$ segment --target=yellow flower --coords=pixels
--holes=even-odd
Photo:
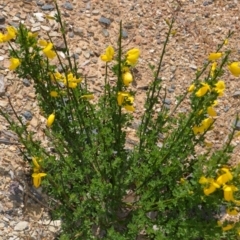
[[[38,42],[39,45],[43,47],[46,47],[48,43],[46,40],[40,39]]]
[[[223,187],[224,195],[224,199],[229,202],[230,201],[234,201],[233,192],[239,190],[233,185],[224,185]]]
[[[7,29],[7,34],[5,34],[4,39],[4,41],[8,41],[16,38],[17,31],[14,27],[10,26],[8,26]]]
[[[196,96],[198,97],[202,97],[203,96],[209,91],[210,91],[210,86],[206,83],[201,83],[202,87],[196,92]]]
[[[78,83],[81,83],[82,79],[81,78],[77,79],[78,78],[74,77],[72,73],[70,73],[67,75],[68,76],[64,78],[63,81],[66,86],[70,88],[76,88]]]
[[[208,57],[209,60],[212,61],[218,60],[220,57],[221,59],[222,53],[218,53],[220,52],[216,53],[210,53]]]
[[[114,50],[112,46],[108,46],[105,51],[105,54],[103,54],[100,56],[102,61],[108,62],[112,61],[114,54]]]
[[[191,84],[188,89],[188,92],[192,92],[195,88],[195,85],[193,84]]]
[[[228,39],[225,39],[224,41],[224,45],[227,45],[228,43]]]
[[[37,159],[39,158],[33,157],[32,158],[33,164],[34,166],[33,171],[34,169],[34,173],[39,172],[41,168],[40,165],[39,166]]]
[[[210,74],[212,78],[214,76],[217,65],[217,62],[213,62],[213,65],[212,63]]]
[[[126,60],[127,64],[131,65],[135,65],[137,62],[140,54],[140,50],[136,48],[134,48],[130,50],[126,53]]]
[[[219,176],[216,181],[219,185],[223,185],[229,181],[230,181],[234,178],[233,177],[230,171],[228,170],[230,169],[224,168],[220,169],[224,172],[225,172],[225,173]]]
[[[210,107],[207,108],[207,112],[209,116],[213,117],[217,116],[217,114],[214,108],[210,106]]]
[[[33,173],[32,176],[33,180],[33,184],[37,189],[40,185],[41,183],[41,178],[47,175],[46,173]]]
[[[217,95],[222,96],[225,89],[225,82],[221,80],[219,81],[215,84],[215,88],[213,89],[219,94]]]
[[[53,113],[48,117],[47,121],[46,125],[48,126],[46,127],[51,127],[55,119],[55,113]]]
[[[203,126],[205,131],[209,129],[209,127],[213,124],[214,120],[211,118],[207,118],[202,121],[202,126]]]
[[[130,72],[126,72],[122,74],[122,77],[124,85],[128,87],[131,82],[133,81],[133,77],[131,73]]]
[[[205,141],[204,140],[204,145],[208,148],[212,148],[213,144],[213,143]]]
[[[215,99],[212,105],[213,107],[217,105],[218,105],[218,101],[216,100]]]
[[[15,70],[20,64],[20,60],[17,58],[11,58],[10,60],[10,64],[9,69],[11,70]]]
[[[57,97],[58,96],[58,92],[56,91],[51,91],[50,94],[51,97]]]
[[[232,63],[228,65],[229,70],[232,74],[233,75],[237,77],[240,75],[240,62],[232,62]]]
[[[195,135],[204,133],[204,129],[203,126],[195,126],[192,128]]]
[[[207,178],[203,176],[199,179],[199,183],[202,184],[208,185],[209,186],[203,189],[205,190],[203,190],[205,195],[207,196],[216,191],[217,188],[220,188],[219,184],[216,183],[213,178]]]
[[[6,42],[5,41],[5,35],[0,32],[0,43]]]
[[[123,106],[126,110],[130,111],[134,111],[136,109],[133,107],[134,97],[127,92],[118,92],[117,101],[119,106]]]
[[[55,51],[52,50],[53,46],[53,44],[52,43],[48,43],[46,47],[43,49],[43,53],[50,59],[53,59],[56,55]]]
[[[227,213],[232,216],[234,216],[238,215],[238,211],[234,208],[235,209],[227,209]]]
[[[204,176],[203,176],[199,179],[199,183],[202,184],[206,184],[210,182],[212,178],[207,178]]]
[[[224,224],[220,221],[217,221],[218,226],[223,228],[221,229],[224,231],[232,230],[230,229],[234,228],[235,225],[233,224],[228,224],[225,226],[223,227],[222,225]]]
[[[94,99],[94,95],[92,94],[85,94],[87,95],[82,95],[81,98],[84,99],[89,100]]]

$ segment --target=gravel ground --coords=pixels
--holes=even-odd
[[[134,88],[137,92],[136,101],[135,121],[132,126],[137,125],[140,113],[144,111],[145,90],[151,79],[152,74],[146,64],[156,64],[159,58],[167,29],[164,19],[176,18],[175,26],[176,34],[172,37],[167,49],[162,75],[167,92],[167,104],[171,109],[176,103],[176,97],[186,89],[190,84],[198,67],[206,60],[209,53],[215,51],[216,47],[225,37],[230,29],[236,32],[226,47],[233,50],[231,59],[240,61],[239,16],[240,4],[238,0],[166,0],[121,0],[73,0],[71,1],[58,1],[67,28],[71,54],[77,59],[79,68],[89,77],[92,91],[97,95],[102,91],[104,71],[104,64],[100,61],[99,56],[108,44],[116,45],[120,20],[123,20],[123,45],[125,50],[135,47],[141,48],[141,56],[135,72]],[[0,118],[0,239],[6,240],[31,239],[38,240],[53,239],[61,224],[60,220],[51,222],[47,212],[47,208],[41,190],[33,188],[29,179],[26,174],[29,170],[19,153],[19,147],[16,136],[9,131],[7,122]],[[8,45],[0,44],[0,108],[10,108],[7,97],[8,95],[17,112],[42,141],[48,146],[42,130],[45,120],[40,114],[36,101],[32,84],[26,79],[18,79],[13,73],[9,72]],[[17,26],[20,21],[25,23],[33,32],[37,32],[41,38],[47,39],[48,32],[57,46],[61,46],[62,41],[60,37],[58,25],[53,20],[46,20],[45,15],[54,15],[55,11],[53,1],[36,0],[0,0],[0,31],[8,25]],[[219,148],[229,132],[229,128],[240,109],[240,80],[226,73],[223,77],[227,85],[226,94],[220,100],[217,109],[219,115],[216,127],[209,136],[214,148]],[[233,143],[236,147],[232,161],[237,164],[240,160],[239,146],[240,138],[236,138]],[[129,129],[129,139],[134,143],[134,127]]]

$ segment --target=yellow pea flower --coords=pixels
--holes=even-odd
[[[204,190],[203,190],[205,195],[207,196],[216,191],[217,188],[221,188],[220,187],[213,179],[212,181],[211,179],[210,184],[208,188],[204,188]]]
[[[229,41],[230,40],[226,39],[224,41],[224,45],[227,45]]]
[[[51,97],[57,97],[58,96],[58,92],[56,91],[51,91],[50,94]]]
[[[218,60],[220,57],[221,59],[222,53],[216,52],[218,53],[210,53],[208,57],[208,60],[213,61]]]
[[[55,113],[53,113],[48,117],[47,121],[46,125],[48,126],[46,127],[51,127],[55,119]]]
[[[133,81],[133,77],[131,73],[130,72],[126,72],[122,74],[122,77],[124,85],[128,87],[131,82]]]
[[[214,108],[210,106],[210,107],[207,108],[207,112],[209,116],[213,117],[217,116],[217,114]]]
[[[10,64],[9,69],[11,70],[15,70],[20,64],[20,60],[17,58],[11,58],[10,60]]]
[[[225,172],[225,173],[219,176],[216,181],[219,185],[223,185],[229,181],[230,181],[234,178],[233,177],[230,171],[228,170],[230,169],[224,168],[220,169],[224,172]]]
[[[132,96],[127,92],[118,92],[117,101],[119,106],[123,106],[126,110],[130,111],[134,111],[136,109],[133,107],[134,97]]]
[[[193,84],[191,84],[188,89],[188,92],[192,92],[195,88],[195,85]]]
[[[206,141],[204,141],[204,145],[208,148],[212,148],[213,144],[213,143]]]
[[[78,83],[81,83],[82,79],[80,78],[77,79],[72,73],[70,73],[67,75],[68,76],[64,78],[63,81],[66,86],[70,88],[76,88]]]
[[[46,47],[43,49],[43,53],[50,59],[53,59],[56,55],[55,51],[52,50],[53,46],[53,44],[52,43],[48,43]]]
[[[213,77],[214,76],[217,65],[217,62],[213,62],[212,66],[211,67],[210,76]]]
[[[82,95],[81,98],[83,99],[90,100],[94,99],[94,95],[92,94],[85,94],[87,95]]]
[[[205,195],[207,196],[216,191],[217,188],[220,188],[219,184],[216,183],[213,178],[207,178],[203,176],[199,179],[199,183],[202,184],[207,185],[209,186],[203,189]]]
[[[108,46],[105,51],[105,54],[103,54],[100,56],[102,61],[108,62],[112,61],[112,60],[114,56],[114,50],[112,46]]]
[[[232,75],[236,76],[236,77],[240,76],[240,62],[232,62],[232,63],[228,65],[228,68]]]
[[[41,184],[41,178],[47,175],[46,173],[33,173],[32,176],[33,180],[33,184],[37,189]]]
[[[219,226],[220,228],[221,226],[223,231],[227,231],[231,229],[236,225],[233,224],[228,224],[225,226],[223,227],[222,225],[224,224],[220,221],[217,221],[218,226]]]
[[[0,43],[6,42],[5,41],[5,35],[0,32]]]
[[[204,129],[203,126],[194,126],[192,129],[195,135],[204,133]]]
[[[239,190],[233,185],[224,185],[223,187],[224,195],[224,199],[229,202],[230,201],[234,201],[233,192]]]
[[[34,169],[34,173],[39,172],[41,168],[40,165],[39,166],[37,159],[39,158],[33,157],[32,156],[32,161],[34,166],[33,171]]]
[[[198,97],[202,97],[203,96],[209,91],[210,91],[210,86],[206,83],[201,83],[202,87],[196,92],[196,96]]]
[[[219,81],[215,84],[215,88],[213,89],[219,94],[217,95],[222,96],[225,89],[225,82],[221,80]]]
[[[38,42],[39,45],[43,47],[46,47],[48,43],[46,40],[40,39]]]
[[[126,60],[127,64],[131,65],[135,65],[137,62],[140,55],[140,50],[136,48],[134,48],[130,50],[126,53]]]
[[[213,124],[214,120],[211,118],[207,118],[202,121],[202,125],[204,129],[204,131],[208,130],[211,125]]]
[[[9,26],[5,29],[7,29],[7,34],[5,34],[4,41],[9,41],[16,38],[17,32],[17,31],[13,26]]]
[[[230,216],[234,216],[238,215],[238,211],[234,208],[235,209],[227,209],[227,214],[232,215]]]
[[[210,182],[212,178],[207,178],[204,176],[203,176],[199,179],[199,183],[202,184],[206,184]]]

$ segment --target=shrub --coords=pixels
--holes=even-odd
[[[120,22],[118,47],[108,46],[101,56],[102,61],[106,62],[104,90],[99,98],[89,91],[87,77],[83,78],[77,67],[76,61],[70,58],[65,32],[60,13],[56,4],[58,14],[54,17],[60,26],[65,44],[64,52],[67,62],[63,62],[51,39],[40,39],[21,24],[18,29],[9,26],[6,33],[0,35],[0,42],[7,42],[10,46],[10,70],[14,70],[19,78],[26,77],[33,82],[39,107],[46,118],[45,134],[52,152],[45,148],[19,117],[10,101],[15,117],[11,118],[2,108],[0,112],[10,124],[10,128],[18,134],[20,142],[25,146],[22,156],[33,156],[28,161],[33,168],[32,172],[33,184],[37,188],[42,184],[44,190],[55,202],[50,202],[52,219],[62,219],[61,239],[136,239],[141,236],[147,239],[236,239],[239,229],[239,222],[221,221],[223,209],[227,209],[225,214],[234,215],[238,214],[239,196],[239,166],[231,166],[229,162],[233,148],[231,142],[236,132],[236,126],[233,126],[227,142],[223,143],[222,148],[213,150],[205,139],[209,132],[214,128],[217,114],[215,107],[218,99],[224,94],[225,84],[221,77],[227,64],[233,76],[240,76],[240,66],[238,62],[229,63],[230,50],[223,52],[222,48],[226,44],[226,40],[217,48],[216,52],[209,54],[208,61],[198,70],[192,83],[179,98],[174,109],[169,110],[164,103],[166,92],[162,85],[161,70],[164,56],[170,39],[174,21],[166,21],[169,27],[157,67],[150,64],[153,77],[146,94],[145,110],[141,115],[141,121],[136,133],[138,141],[132,148],[127,143],[127,127],[133,123],[134,101],[135,93],[130,86],[133,80],[132,69],[136,67],[140,54],[139,48],[128,49],[122,48],[122,26]],[[182,112],[178,109],[186,99],[190,103],[188,111]],[[109,70],[113,73],[116,80],[115,85],[109,82]],[[17,48],[12,48],[12,40],[17,44]],[[52,59],[57,59],[59,64],[54,64]],[[231,38],[231,31],[226,39]],[[62,72],[58,71],[60,65]]]

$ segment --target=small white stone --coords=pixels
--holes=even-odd
[[[33,14],[39,22],[43,22],[45,19],[44,18],[44,14],[39,12],[35,13],[33,13]]]
[[[40,31],[40,27],[34,27],[32,29],[31,27],[31,31],[34,32],[32,33]]]
[[[18,223],[14,228],[15,231],[22,231],[28,228],[28,225],[29,223],[25,221],[22,221]]]
[[[50,27],[42,25],[41,28],[45,31],[49,32],[51,29]]]

